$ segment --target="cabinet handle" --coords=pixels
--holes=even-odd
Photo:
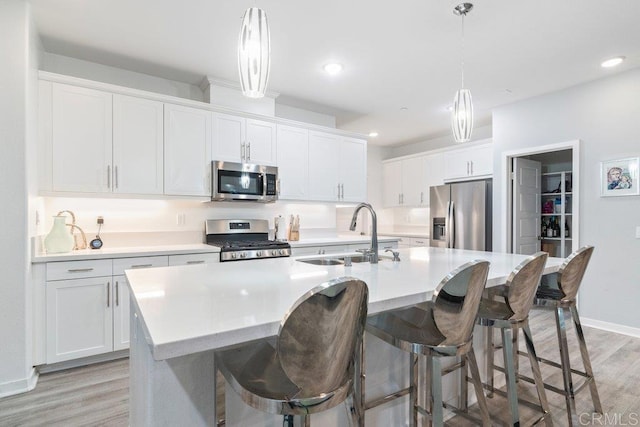
[[[340,197],[340,184],[338,184],[337,187],[337,198],[339,201]]]
[[[114,179],[115,189],[119,188],[118,187],[118,168],[116,165],[114,168],[115,175]]]
[[[422,191],[420,193],[420,203],[422,204],[424,201],[424,197],[423,197],[424,195]]]
[[[77,269],[68,269],[69,274],[70,273],[74,273],[87,272],[93,271],[93,268],[81,268]]]
[[[153,264],[141,264],[137,265],[132,265],[131,267],[132,269],[139,268],[143,268],[152,267]]]
[[[245,147],[245,143],[241,143],[241,160],[244,161],[245,161],[245,153],[246,151]]]
[[[115,290],[116,306],[119,306],[119,283],[117,280],[115,283]]]
[[[282,180],[278,179],[276,181],[276,192],[279,197],[280,194],[280,189],[281,181]]]
[[[109,164],[107,167],[107,185],[108,189],[111,189],[111,167]]]
[[[107,307],[110,307],[110,282],[107,282],[106,286],[107,288]]]
[[[401,195],[399,192],[398,197],[398,204],[401,204]]]
[[[470,165],[469,167],[470,171],[469,175],[473,175],[473,161],[469,161],[469,165]]]
[[[193,260],[191,261],[187,261],[186,263],[187,265],[196,264],[202,264],[206,262],[203,260]]]
[[[344,199],[344,184],[341,184],[341,199]]]
[[[247,144],[247,161],[250,161],[251,159],[251,145],[249,141]]]

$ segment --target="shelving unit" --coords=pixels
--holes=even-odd
[[[566,257],[572,252],[573,214],[572,171],[563,171],[561,172],[542,173],[541,216],[542,218],[541,229],[542,250],[549,252],[551,256],[562,257]],[[545,227],[555,226],[557,224],[559,227],[559,236],[550,235],[544,232]]]

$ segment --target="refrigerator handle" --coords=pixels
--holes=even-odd
[[[446,248],[450,248],[451,246],[451,242],[450,238],[451,234],[451,206],[452,202],[448,201],[447,204],[447,211],[445,219],[445,238]]]
[[[455,231],[456,233],[455,226],[455,203],[451,201],[450,212],[450,230],[449,234],[450,244],[449,248],[455,248]]]

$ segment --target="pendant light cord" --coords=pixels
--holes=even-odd
[[[462,19],[461,44],[461,53],[462,51],[461,60],[461,88],[464,89],[464,36],[464,20],[466,13],[462,13],[461,15]]]

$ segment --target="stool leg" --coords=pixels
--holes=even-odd
[[[466,359],[463,355],[460,359],[460,387],[459,404],[459,408],[465,412],[468,408],[468,393],[467,370],[467,366]]]
[[[565,393],[565,397],[567,409],[567,413],[568,421],[570,426],[579,425],[575,404],[575,395],[573,386],[566,333],[565,316],[566,309],[562,307],[558,307],[555,312],[558,338]]]
[[[572,306],[570,310],[572,315],[579,343],[582,358],[585,369],[585,373],[587,374],[589,383],[590,391],[594,406],[596,412],[602,414],[603,412],[592,368],[581,324],[576,306]]]
[[[518,402],[513,355],[513,330],[509,327],[501,328],[503,347],[503,353],[505,369],[505,373],[507,386],[507,393],[509,402],[511,417],[511,426],[518,426],[519,424]]]
[[[443,427],[443,412],[442,389],[442,372],[441,363],[439,357],[431,357],[432,361],[431,383],[432,393],[432,411],[431,409],[433,424],[435,427]]]
[[[433,424],[432,419],[433,398],[431,388],[431,382],[433,366],[432,365],[432,357],[429,356],[424,358],[426,359],[425,366],[425,385],[426,383],[425,392],[425,400],[426,410],[430,415],[426,421],[425,427],[431,427]]]
[[[545,419],[546,425],[551,426],[553,425],[550,414],[550,410],[543,382],[535,348],[533,343],[532,336],[527,320],[523,327],[523,333],[524,333],[528,356],[530,363],[535,384],[539,398],[540,403],[543,410],[547,415]]]
[[[491,398],[493,397],[494,383],[494,354],[495,350],[493,342],[494,328],[490,325],[487,329],[487,345],[486,368],[486,372],[487,384],[488,388],[487,397]]]
[[[418,355],[414,353],[410,353],[410,392],[409,396],[410,406],[410,420],[409,427],[418,427],[417,419],[418,415],[417,405],[418,405],[417,399],[418,393]]]
[[[364,427],[365,401],[365,339],[363,334],[356,359],[354,376],[355,378],[353,394],[349,407],[352,419],[356,426],[360,427]]]
[[[469,368],[477,399],[480,409],[484,427],[491,427],[491,423],[488,409],[481,381],[477,362],[473,348],[469,351],[466,356],[469,366]]]
[[[311,426],[310,421],[310,415],[303,415],[303,426],[305,427],[309,427]]]
[[[518,377],[519,369],[519,359],[518,355],[519,341],[519,332],[517,328],[514,332],[512,341],[513,343],[513,352],[514,370],[514,374],[515,382],[518,383],[519,381]]]

